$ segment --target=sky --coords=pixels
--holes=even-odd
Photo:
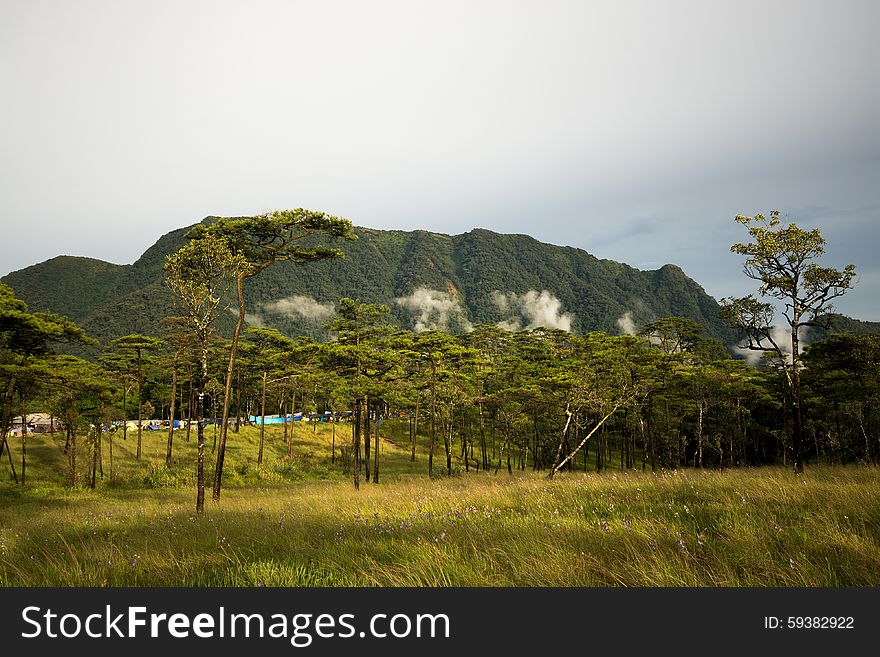
[[[819,227],[827,241],[826,265],[857,264],[857,286],[837,303],[840,312],[880,322],[880,38],[880,3],[847,1],[627,2],[464,2],[130,1],[0,0],[0,275],[65,253],[130,264],[163,234],[211,215],[251,215],[275,209],[303,207],[343,216],[364,227],[460,233],[479,227],[575,247],[646,270],[674,262],[716,298],[754,291],[730,245],[748,237],[733,217],[778,209],[803,228]]]

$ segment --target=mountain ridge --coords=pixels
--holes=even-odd
[[[525,328],[545,320],[581,333],[598,330],[619,334],[618,322],[628,313],[636,325],[665,316],[681,315],[703,324],[711,335],[729,345],[737,336],[718,317],[718,302],[672,262],[654,270],[639,270],[621,262],[598,258],[580,248],[547,244],[527,235],[498,233],[479,227],[455,236],[423,230],[405,231],[355,227],[359,240],[334,242],[347,256],[302,266],[280,262],[245,283],[251,323],[264,323],[290,334],[323,335],[321,317],[326,321],[330,306],[346,295],[368,303],[388,304],[392,322],[410,329],[423,319],[422,325],[462,330],[470,324],[507,322]],[[120,265],[82,256],[58,256],[8,274],[1,279],[35,310],[51,310],[67,316],[103,342],[133,331],[160,335],[162,316],[179,313],[172,295],[162,281],[163,258],[183,245],[190,226],[166,232],[133,263]],[[228,334],[232,324],[231,312],[219,321],[221,334]]]

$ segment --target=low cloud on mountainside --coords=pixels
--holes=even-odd
[[[791,364],[791,333],[790,328],[782,325],[774,325],[771,330],[770,334],[773,340],[779,347],[783,353],[787,363]],[[744,356],[747,362],[751,365],[756,365],[762,360],[764,352],[742,348],[737,345],[736,350]],[[809,329],[806,327],[801,327],[798,334],[799,342],[798,354],[803,354],[804,349],[809,345]],[[762,344],[770,346],[769,342],[765,340]],[[775,355],[775,352],[769,352]]]
[[[562,302],[547,290],[540,291],[530,290],[521,294],[509,292],[505,293],[495,290],[490,297],[503,319],[496,326],[511,331],[526,330],[542,327],[571,331],[574,318],[570,313],[562,312]],[[395,298],[395,303],[414,314],[414,331],[419,332],[430,330],[457,330],[470,331],[473,327],[467,316],[465,309],[453,293],[420,287],[408,296]]]
[[[300,295],[294,295],[271,302],[260,304],[261,309],[266,312],[292,318],[298,316],[310,321],[319,322],[327,321],[336,314],[334,303],[323,304],[308,296]]]
[[[530,290],[522,294],[494,291],[491,296],[492,302],[505,318],[496,325],[502,328],[512,331],[542,327],[571,331],[573,316],[562,311],[562,302],[546,289],[539,293],[535,290]]]
[[[245,320],[248,325],[258,327],[263,327],[270,323],[266,315],[273,315],[291,318],[302,318],[309,322],[320,323],[327,321],[337,313],[333,303],[323,304],[311,297],[303,295],[293,295],[270,302],[259,303],[256,311],[245,315]],[[237,315],[237,309],[229,308],[232,314]]]
[[[781,325],[774,325],[770,333],[772,339],[780,348],[789,364],[791,363],[791,346],[790,329]],[[638,335],[638,329],[633,319],[631,311],[627,311],[615,321],[621,335]],[[736,344],[731,346],[732,351],[740,353],[750,365],[755,366],[760,363],[763,357],[764,351],[752,350]],[[799,334],[799,354],[802,354],[809,343],[809,330],[803,326]],[[655,344],[659,344],[658,338],[654,336],[647,336],[649,341]],[[770,342],[765,340],[763,344],[770,347]]]
[[[622,335],[637,335],[637,329],[632,317],[632,311],[627,311],[621,317],[616,320],[616,324]]]
[[[244,320],[247,325],[260,328],[264,328],[266,324],[264,317],[259,313],[250,313],[246,312],[245,315]],[[230,308],[229,311],[233,316],[238,316],[238,312],[235,308]]]
[[[395,298],[394,302],[410,312],[415,316],[414,329],[417,333],[429,330],[448,330],[453,327],[466,331],[473,329],[464,309],[454,296],[449,292],[436,290],[420,287],[408,296]]]

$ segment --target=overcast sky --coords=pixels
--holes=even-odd
[[[61,254],[89,256],[129,264],[162,234],[210,215],[248,215],[279,208],[307,207],[343,216],[362,226],[460,233],[476,227],[528,235],[648,269],[675,262],[717,298],[753,290],[729,245],[747,237],[733,217],[778,208],[804,227],[819,226],[828,241],[828,264],[856,263],[861,280],[838,305],[844,313],[880,321],[880,2],[547,2],[357,2],[0,0],[0,275]]]

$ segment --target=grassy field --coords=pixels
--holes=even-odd
[[[357,492],[338,464],[330,463],[330,427],[296,427],[293,459],[288,462],[280,428],[267,431],[268,457],[263,468],[255,467],[257,428],[230,435],[223,498],[219,504],[208,499],[204,516],[195,516],[194,441],[176,437],[176,465],[164,468],[164,434],[144,433],[144,460],[134,460],[135,435],[114,437],[114,481],[110,482],[107,444],[103,456],[104,477],[95,489],[71,488],[61,434],[30,438],[27,486],[13,484],[5,455],[0,486],[0,586],[880,586],[880,472],[872,468],[810,468],[800,478],[783,468],[701,471],[566,473],[549,482],[544,473],[491,471],[428,479],[424,444],[415,464],[409,463],[409,446],[402,427],[383,426],[381,484],[363,483]],[[350,427],[341,425],[337,445],[348,440]],[[81,446],[80,468],[88,464],[88,452]]]

